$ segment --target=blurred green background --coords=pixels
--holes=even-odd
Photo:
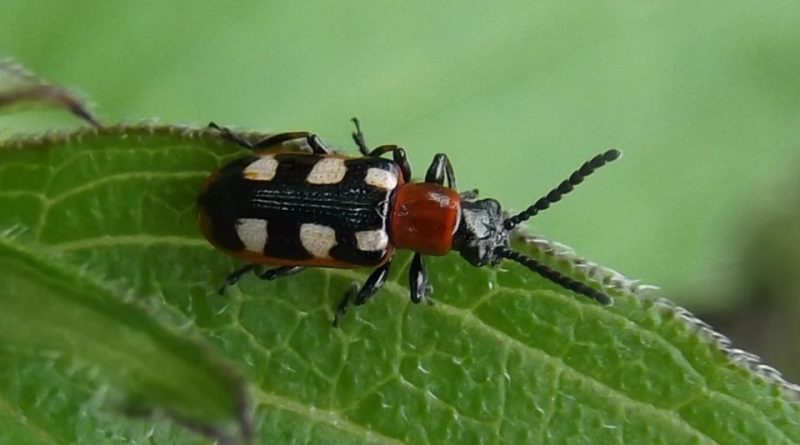
[[[662,288],[663,295],[700,313],[743,347],[761,353],[796,379],[800,376],[800,329],[794,321],[800,314],[800,174],[800,4],[794,1],[624,2],[426,2],[420,1],[242,2],[201,6],[199,2],[17,1],[0,1],[0,54],[10,56],[49,81],[78,88],[106,123],[156,118],[162,122],[204,125],[210,120],[236,127],[269,131],[310,129],[334,145],[351,148],[349,117],[360,116],[369,144],[397,143],[406,147],[419,176],[437,151],[450,154],[462,189],[476,187],[514,211],[526,207],[594,153],[613,147],[624,150],[624,159],[589,180],[577,193],[533,221],[530,230],[573,247],[580,255]],[[0,137],[41,129],[79,125],[62,113],[26,113],[0,116]]]

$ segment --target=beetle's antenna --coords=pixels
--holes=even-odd
[[[532,205],[520,213],[512,217],[507,218],[504,222],[504,226],[506,230],[510,230],[517,226],[518,224],[527,220],[550,207],[550,205],[561,200],[563,196],[569,193],[587,177],[603,166],[617,159],[621,156],[621,152],[615,149],[613,149],[597,155],[585,163],[546,195],[538,200]]]
[[[547,279],[564,288],[578,293],[594,300],[604,305],[610,305],[613,301],[611,297],[606,294],[568,277],[548,267],[536,260],[521,253],[512,250],[506,247],[499,247],[496,252],[502,257],[516,262],[541,275]]]

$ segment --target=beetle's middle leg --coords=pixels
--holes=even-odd
[[[388,152],[392,152],[393,159],[400,167],[406,182],[411,181],[411,168],[404,149],[396,145],[383,145],[371,150],[367,146],[364,135],[361,129],[359,120],[355,116],[352,120],[357,130],[351,134],[363,157],[379,157]]]
[[[352,133],[352,137],[362,155],[366,157],[370,155],[370,151],[367,146],[364,135],[361,129],[359,120],[355,117],[351,119],[355,126],[355,132]]]
[[[337,307],[333,322],[333,327],[338,327],[339,319],[345,314],[351,303],[357,305],[363,305],[383,287],[388,276],[391,259],[372,273],[360,289],[355,286],[350,288]]]
[[[399,165],[404,177],[405,182],[409,182],[411,179],[411,168],[407,158],[406,152],[403,148],[396,145],[382,145],[372,150],[367,156],[372,157],[379,157],[386,153],[391,152],[395,163]]]

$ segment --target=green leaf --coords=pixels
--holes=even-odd
[[[800,443],[800,407],[793,389],[768,368],[762,368],[682,310],[667,303],[635,296],[635,285],[603,269],[585,264],[581,268],[616,289],[614,307],[601,307],[511,263],[497,269],[474,269],[456,255],[429,260],[435,305],[410,305],[406,283],[409,255],[398,255],[388,285],[370,302],[347,313],[339,330],[330,327],[335,305],[352,282],[366,278],[362,271],[316,270],[268,283],[247,276],[223,297],[214,292],[237,263],[213,249],[201,238],[195,222],[194,199],[206,175],[243,152],[206,131],[172,127],[121,126],[66,135],[13,140],[0,147],[0,308],[0,347],[0,438],[12,443],[111,442],[118,440],[187,443],[202,440],[160,418],[155,424],[125,417],[113,409],[116,400],[152,407],[199,429],[238,420],[235,388],[218,355],[227,357],[243,376],[256,411],[255,432],[257,443],[432,443],[675,444]],[[522,248],[585,280],[565,261],[529,244]]]

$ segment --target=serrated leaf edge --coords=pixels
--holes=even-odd
[[[606,290],[620,293],[632,297],[640,303],[652,304],[660,309],[673,312],[677,319],[727,356],[731,363],[763,379],[800,400],[800,385],[788,381],[779,370],[763,362],[760,356],[735,347],[729,337],[715,330],[707,323],[696,316],[692,312],[664,297],[659,296],[660,290],[657,286],[647,284],[628,278],[617,271],[581,257],[565,245],[551,241],[539,235],[533,235],[520,232],[516,234],[516,239],[536,250],[551,261],[567,267],[573,272],[581,275]]]

